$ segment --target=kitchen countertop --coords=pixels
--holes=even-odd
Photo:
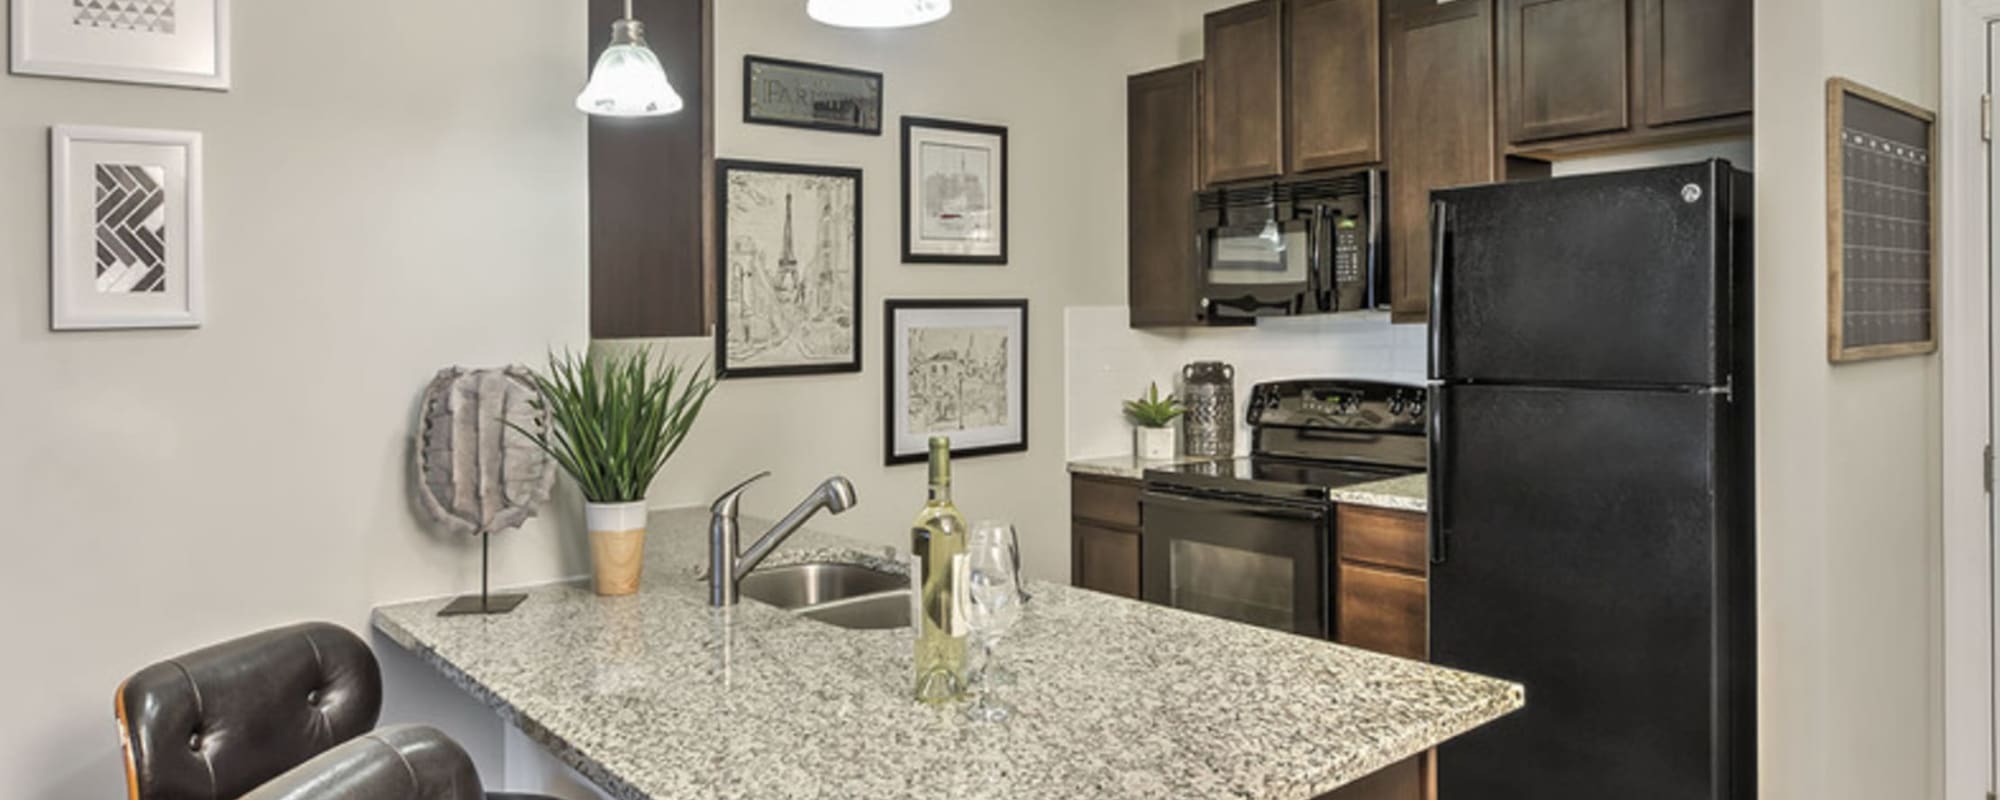
[[[976,725],[909,700],[911,632],[837,629],[749,600],[729,610],[709,609],[698,565],[705,561],[707,509],[680,509],[652,515],[644,587],[635,597],[598,598],[582,582],[541,586],[512,615],[436,617],[448,597],[378,608],[373,624],[616,798],[956,797],[961,798],[1313,798],[1521,708],[1524,690],[1516,684],[1072,588],[1032,581],[1033,602],[999,653],[1020,679],[1008,695],[1020,714],[1005,726]],[[831,559],[897,567],[891,552],[806,529],[772,555],[769,565]],[[769,522],[745,517],[746,537]]]
[[[1208,457],[1184,456],[1168,459],[1144,459],[1131,455],[1070,460],[1067,467],[1070,473],[1133,480],[1141,480],[1145,469],[1213,461],[1217,459]]]
[[[1412,475],[1334,489],[1329,493],[1332,501],[1338,504],[1366,506],[1394,510],[1426,513],[1428,508],[1428,479],[1426,473]]]

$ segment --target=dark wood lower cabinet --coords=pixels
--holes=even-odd
[[[1415,660],[1428,659],[1428,591],[1427,580],[1428,524],[1424,514],[1343,505],[1335,510],[1335,539],[1338,552],[1336,618],[1337,640],[1344,644]],[[1440,800],[1436,795],[1432,753],[1405,760],[1328,795],[1325,800]],[[1443,800],[1478,800],[1474,798],[1451,798]]]
[[[1135,481],[1074,475],[1072,479],[1072,582],[1075,586],[1134,599],[1140,598],[1141,575],[1139,484]]]

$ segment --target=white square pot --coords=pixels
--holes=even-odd
[[[1163,428],[1154,428],[1138,427],[1134,428],[1134,453],[1136,458],[1148,460],[1165,460],[1174,458],[1176,454],[1176,429],[1170,426]]]

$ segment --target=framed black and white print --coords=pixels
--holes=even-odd
[[[859,169],[745,161],[717,161],[717,374],[724,379],[860,371],[861,330],[862,174]]]
[[[885,303],[886,462],[892,465],[926,461],[928,441],[932,436],[947,436],[956,458],[1025,451],[1028,447],[1028,300],[890,300]]]
[[[883,132],[883,73],[751,55],[746,55],[744,69],[744,122],[877,136]]]
[[[201,324],[203,311],[202,138],[200,133],[60,125],[51,133],[51,328],[57,330],[194,327]]]
[[[902,118],[903,153],[902,157],[903,261],[909,263],[1007,264],[1007,129],[1003,127],[920,117]]]
[[[11,68],[17,74],[221,90],[230,89],[230,0],[11,0]]]

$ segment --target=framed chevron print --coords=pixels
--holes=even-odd
[[[51,329],[59,330],[198,327],[203,315],[202,135],[188,132],[59,125],[51,133]]]
[[[221,90],[230,89],[229,0],[11,0],[12,72],[19,74]]]

